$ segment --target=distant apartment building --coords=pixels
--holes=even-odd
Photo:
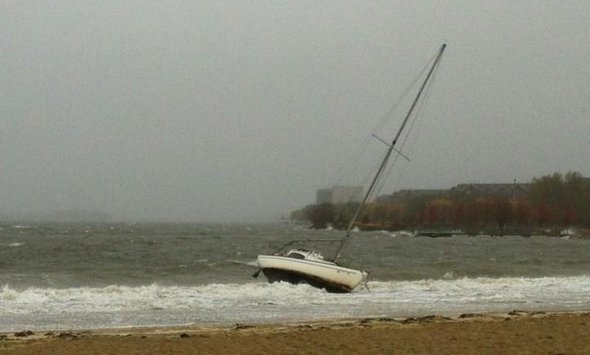
[[[403,189],[395,192],[389,195],[379,196],[377,199],[378,202],[386,203],[389,202],[400,202],[413,199],[426,198],[435,198],[441,196],[446,196],[449,190],[435,189]]]
[[[527,183],[493,183],[489,184],[481,183],[470,183],[466,184],[459,184],[447,190],[443,189],[414,189],[400,190],[388,195],[378,196],[377,201],[383,203],[398,202],[402,202],[410,200],[439,198],[448,197],[457,197],[462,196],[475,198],[486,197],[495,197],[518,198],[527,197],[531,189],[531,184]]]
[[[493,196],[511,198],[519,198],[526,197],[529,195],[531,188],[531,184],[527,183],[513,183],[493,184],[474,183],[470,184],[459,184],[449,190],[452,195],[458,195],[476,197],[488,197]]]
[[[319,204],[329,203],[332,204],[340,204],[352,202],[361,202],[363,197],[363,186],[333,186],[332,188],[318,189],[316,193],[316,203]]]

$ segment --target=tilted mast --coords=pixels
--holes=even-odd
[[[409,110],[404,119],[401,126],[392,141],[369,187],[348,226],[345,236],[341,241],[340,245],[333,259],[335,261],[339,256],[346,242],[350,237],[351,231],[357,219],[360,215],[367,201],[373,192],[385,169],[392,153],[396,149],[395,146],[415,108],[424,90],[441,58],[447,44],[443,44],[439,50],[437,55]]]

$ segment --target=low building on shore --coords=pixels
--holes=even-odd
[[[438,189],[403,189],[388,195],[379,196],[377,199],[378,202],[386,203],[391,202],[401,202],[413,199],[430,198],[434,198],[446,196],[448,194],[448,190]]]
[[[481,183],[459,184],[450,189],[450,195],[458,195],[474,197],[492,197],[490,196],[509,198],[519,198],[528,197],[531,189],[531,183],[515,183],[491,183],[489,184]]]

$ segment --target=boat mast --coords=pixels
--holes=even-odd
[[[339,247],[333,259],[335,261],[339,256],[346,242],[349,238],[357,218],[359,217],[367,201],[373,192],[377,183],[381,177],[387,165],[389,159],[393,151],[396,150],[395,146],[415,108],[424,90],[441,58],[447,44],[443,44],[439,50],[437,55],[411,106],[404,119],[385,155],[362,201],[356,210],[354,215],[349,224],[344,238],[342,239]]]

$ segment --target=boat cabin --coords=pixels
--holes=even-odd
[[[296,259],[317,261],[326,262],[324,258],[321,254],[314,251],[310,251],[303,249],[294,249],[289,251],[286,255],[287,257]]]

